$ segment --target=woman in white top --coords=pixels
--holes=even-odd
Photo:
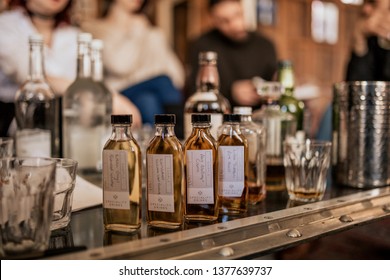
[[[23,0],[21,1],[11,1],[10,5],[16,8],[0,14],[0,136],[4,136],[7,132],[8,126],[13,117],[14,111],[14,103],[15,94],[19,86],[27,79],[28,65],[28,37],[33,34],[40,33],[44,38],[45,48],[44,50],[46,75],[50,84],[57,94],[63,94],[68,86],[72,83],[76,76],[77,50],[77,35],[80,30],[69,25],[68,14],[72,2],[68,0]],[[114,102],[113,107],[114,113],[132,113],[136,125],[141,124],[139,112],[136,107],[124,97],[118,94],[114,94]]]
[[[126,95],[140,109],[143,121],[147,123],[153,123],[154,114],[165,113],[167,105],[183,106],[183,98],[180,91],[184,84],[184,68],[165,39],[161,30],[151,25],[141,11],[146,2],[142,0],[104,0],[103,5],[103,13],[102,18],[88,22],[84,22],[81,26],[86,32],[90,32],[95,37],[103,40],[105,47],[103,54],[104,65],[106,72],[106,80],[108,85]]]

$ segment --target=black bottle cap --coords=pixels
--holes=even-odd
[[[111,115],[111,124],[132,124],[132,115]]]
[[[239,114],[224,114],[223,117],[223,121],[226,122],[240,122],[241,120],[241,115]]]
[[[191,118],[192,123],[210,123],[211,119],[211,115],[209,114],[193,114],[192,113]]]
[[[176,116],[173,114],[156,114],[154,118],[155,120],[155,124],[176,124]]]

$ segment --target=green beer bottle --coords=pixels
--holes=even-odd
[[[291,113],[295,118],[297,122],[297,131],[303,131],[304,111],[304,103],[298,100],[294,97],[294,93],[295,81],[294,72],[292,62],[288,60],[281,60],[278,64],[277,79],[282,85],[283,89],[283,93],[280,99],[280,105],[281,111]]]

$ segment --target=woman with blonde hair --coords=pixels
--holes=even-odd
[[[111,1],[105,0],[103,4],[104,11],[100,19],[82,23],[82,29],[93,34],[93,36],[103,40],[105,45],[103,57],[106,74],[106,80],[109,86],[119,91],[126,96],[140,109],[144,123],[154,123],[154,114],[167,113],[166,108],[171,105],[182,106],[183,98],[180,90],[184,84],[184,71],[183,67],[167,42],[161,30],[151,25],[147,18],[142,12],[142,8],[146,5],[146,1],[140,0],[115,0]]]

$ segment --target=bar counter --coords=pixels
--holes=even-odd
[[[359,226],[370,227],[369,223],[383,219],[385,225],[390,225],[390,187],[386,187],[363,190],[330,184],[322,201],[313,203],[299,205],[288,200],[287,192],[268,192],[266,200],[256,205],[250,205],[246,216],[234,217],[220,216],[218,222],[210,225],[204,224],[184,224],[182,229],[177,231],[163,231],[147,227],[145,219],[145,192],[143,196],[143,221],[140,230],[133,234],[104,233],[102,210],[101,206],[83,210],[73,213],[70,225],[65,229],[52,232],[49,249],[46,253],[45,258],[52,259],[220,259],[250,259],[268,256],[289,248]],[[93,182],[99,182],[99,178],[86,178]],[[390,238],[386,240],[386,246],[390,246]],[[390,227],[387,227],[385,237],[390,231]]]

